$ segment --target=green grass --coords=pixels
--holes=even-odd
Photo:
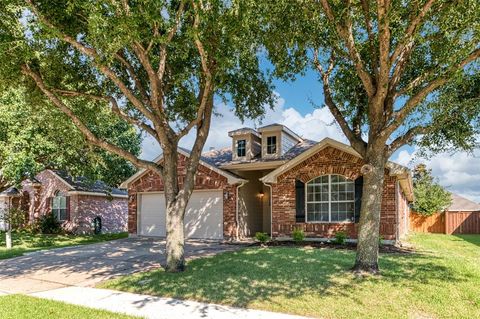
[[[110,312],[72,305],[60,302],[20,295],[9,295],[7,296],[0,297],[0,317],[3,319],[44,319],[42,318],[54,319],[131,319],[136,317],[113,313]]]
[[[13,240],[13,248],[9,250],[6,249],[5,245],[5,233],[0,231],[0,259],[5,259],[20,256],[25,253],[40,250],[56,248],[69,246],[90,244],[104,241],[108,241],[128,237],[127,233],[92,235],[51,235],[33,234],[25,232],[15,232],[12,234]]]
[[[354,263],[355,252],[345,250],[292,248],[288,247],[268,248],[250,248],[240,251],[221,254],[210,258],[197,259],[189,262],[187,272],[174,274],[159,270],[127,276],[103,283],[102,287],[127,291],[232,305],[236,306],[324,318],[480,318],[480,235],[463,236],[431,235],[418,234],[409,239],[417,248],[416,254],[382,254],[380,258],[381,276],[359,278],[348,270]]]

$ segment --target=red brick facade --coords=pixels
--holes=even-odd
[[[45,170],[37,175],[36,178],[40,183],[38,185],[32,184],[27,181],[22,184],[22,199],[28,203],[23,207],[27,213],[29,222],[33,222],[41,216],[51,212],[51,199],[55,194],[58,191],[66,195],[68,199],[67,202],[69,212],[67,221],[63,222],[62,227],[67,231],[78,234],[91,233],[93,230],[91,223],[95,217],[99,216],[102,221],[102,231],[106,233],[115,232],[123,232],[127,230],[127,199],[115,197],[111,198],[101,195],[69,194],[71,190],[70,186],[49,170]]]
[[[295,217],[296,213],[295,196],[295,180],[298,179],[304,182],[307,182],[316,177],[328,174],[339,174],[353,180],[360,176],[360,169],[363,164],[362,159],[332,147],[327,147],[281,175],[277,179],[277,183],[272,183],[272,229],[274,237],[290,236],[293,229],[298,228],[303,229],[307,237],[318,237],[322,238],[331,237],[338,231],[345,231],[350,238],[357,238],[358,224],[354,223],[297,223]],[[380,233],[383,238],[389,240],[395,239],[396,229],[396,187],[395,189],[396,179],[386,174],[382,202]]]
[[[334,236],[337,231],[345,231],[350,238],[357,238],[358,223],[296,223],[295,184],[296,179],[307,182],[316,177],[328,174],[339,174],[353,180],[360,176],[360,169],[364,163],[362,159],[333,147],[328,146],[299,164],[284,173],[277,178],[277,183],[272,183],[272,237],[290,236],[293,229],[298,227],[303,229],[307,237],[325,238]],[[235,237],[236,229],[236,214],[237,204],[236,191],[237,185],[229,185],[226,177],[200,164],[196,176],[195,189],[222,189],[224,194],[224,237]],[[408,205],[402,192],[396,187],[397,183],[396,177],[390,176],[386,171],[382,202],[380,233],[384,240],[395,240],[397,236],[398,219],[397,212],[399,205],[396,198],[402,198],[404,205]],[[150,171],[128,184],[129,197],[128,202],[128,231],[132,234],[137,234],[137,202],[139,193],[163,191],[163,184],[160,176]],[[179,153],[179,183],[182,184],[185,174],[185,157]]]
[[[205,190],[209,189],[216,190],[223,190],[223,208],[224,212],[223,221],[223,231],[225,237],[231,237],[235,235],[236,215],[236,185],[229,185],[226,177],[203,165],[199,164],[195,180],[194,190]],[[137,207],[138,193],[149,192],[159,192],[164,190],[163,182],[161,178],[158,174],[151,172],[147,172],[139,178],[128,185],[128,192],[129,196],[128,203],[128,231],[132,234],[137,234]],[[178,172],[178,177],[181,188],[185,175],[185,171],[186,157],[179,153]]]

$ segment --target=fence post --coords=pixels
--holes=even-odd
[[[446,209],[444,214],[445,220],[445,234],[449,234],[448,225],[448,212]]]

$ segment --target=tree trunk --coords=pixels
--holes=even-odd
[[[356,261],[353,270],[357,272],[364,272],[376,274],[379,270],[378,263],[378,258],[380,218],[384,181],[386,158],[383,147],[369,147],[365,158],[366,164],[362,167],[363,179],[363,189],[361,205],[358,239]]]
[[[6,237],[6,248],[8,249],[12,249],[12,235],[11,230],[9,225],[7,225],[7,230],[5,235]]]
[[[184,228],[184,216],[187,202],[181,198],[167,204],[166,217],[166,228],[167,232],[166,245],[166,252],[167,256],[166,267],[166,272],[179,272],[184,271],[185,267],[184,245],[185,241]]]

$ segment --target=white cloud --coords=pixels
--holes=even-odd
[[[231,139],[228,135],[228,132],[242,127],[256,127],[273,123],[279,123],[285,125],[304,138],[319,141],[326,137],[330,137],[345,143],[349,143],[334,120],[333,116],[327,108],[316,109],[304,116],[292,107],[285,108],[285,101],[280,97],[274,109],[267,109],[265,116],[261,124],[256,121],[248,120],[243,123],[237,118],[231,108],[223,104],[219,105],[215,110],[222,116],[213,116],[209,136],[205,145],[204,150],[212,148],[221,148],[231,146]],[[160,148],[157,142],[153,138],[149,137],[144,140],[142,147],[142,158],[152,159],[160,153]],[[190,149],[194,142],[196,132],[192,132],[180,141],[180,146]]]
[[[432,169],[432,174],[438,178],[440,184],[445,187],[450,191],[480,203],[480,149],[476,149],[473,153],[462,152],[450,153],[444,153],[436,154],[424,157],[419,157],[417,149],[411,152],[404,150],[399,151],[394,158],[397,163],[411,167],[418,163],[425,163],[427,167]]]

